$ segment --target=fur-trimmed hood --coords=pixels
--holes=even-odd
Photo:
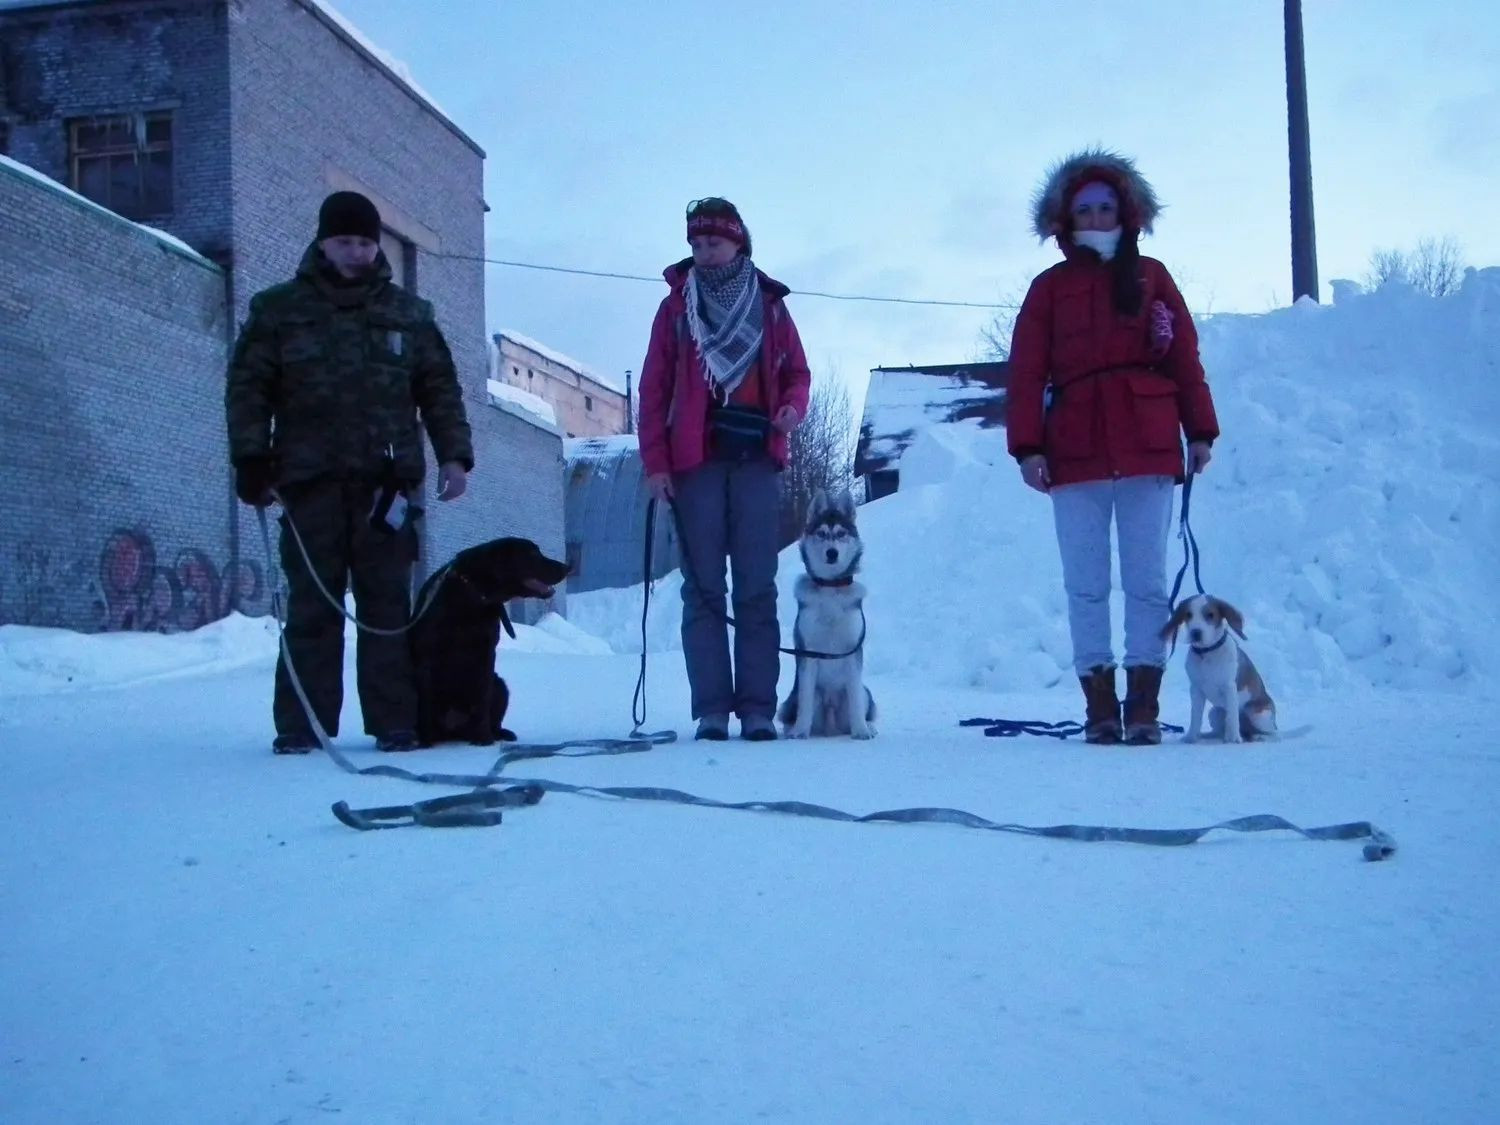
[[[1032,213],[1034,230],[1040,240],[1065,234],[1072,228],[1068,218],[1068,203],[1073,193],[1086,183],[1097,180],[1105,182],[1114,187],[1120,199],[1122,224],[1126,229],[1151,233],[1162,206],[1149,182],[1143,177],[1130,158],[1099,148],[1091,148],[1072,154],[1052,166],[1032,197]]]

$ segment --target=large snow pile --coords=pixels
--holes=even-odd
[[[1194,490],[1191,517],[1203,554],[1203,584],[1245,612],[1250,649],[1270,684],[1428,686],[1470,684],[1480,671],[1500,667],[1493,561],[1500,553],[1500,449],[1495,427],[1500,389],[1500,269],[1469,272],[1460,293],[1437,300],[1396,285],[1368,295],[1338,284],[1335,306],[1300,305],[1260,316],[1217,316],[1202,327],[1202,347],[1223,430],[1213,462]],[[870,626],[867,656],[871,671],[1003,689],[1042,688],[1070,678],[1070,646],[1049,503],[1022,487],[1002,434],[967,423],[926,428],[903,457],[901,491],[860,509]],[[640,588],[572,596],[569,618],[623,651],[639,650]],[[675,574],[656,586],[648,630],[650,648],[675,647],[681,587]],[[783,553],[780,579],[785,636],[794,612],[789,590],[801,564],[793,548]],[[1168,557],[1174,571],[1182,556],[1175,538]]]

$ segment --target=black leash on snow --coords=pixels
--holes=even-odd
[[[729,613],[715,609],[707,604],[707,595],[703,592],[703,588],[694,578],[687,548],[687,539],[684,533],[680,515],[674,502],[668,500],[681,547],[681,567],[684,583],[690,585],[698,593],[700,606],[715,616],[722,618],[728,625],[737,628],[737,622]],[[797,647],[778,647],[778,652],[796,657],[825,660],[843,659],[859,652],[864,645],[867,633],[867,622],[862,603],[860,607],[861,627],[859,636],[853,647],[843,653],[829,653]],[[653,498],[648,509],[648,528],[654,520],[654,508],[657,501]]]
[[[1362,852],[1366,860],[1383,860],[1396,852],[1394,839],[1367,822],[1303,829],[1272,814],[1242,817],[1195,829],[1155,829],[1078,825],[1034,826],[997,822],[961,810],[938,807],[903,808],[860,815],[801,801],[720,802],[670,788],[585,786],[543,779],[504,779],[501,772],[512,762],[549,757],[578,757],[643,752],[675,737],[674,731],[628,739],[588,739],[546,744],[513,744],[500,754],[486,775],[418,773],[390,766],[356,767],[336,748],[316,717],[289,657],[280,588],[272,589],[272,603],[278,620],[281,651],[293,686],[323,750],[346,772],[363,776],[382,776],[423,783],[473,787],[468,792],[400,805],[355,810],[342,800],[331,807],[337,819],[358,831],[409,827],[473,827],[501,825],[504,809],[535,805],[548,791],[610,799],[656,801],[699,807],[775,813],[853,823],[934,823],[1038,837],[1093,842],[1117,842],[1169,847],[1193,844],[1212,831],[1223,830],[1246,833],[1288,829],[1309,840],[1369,839]],[[258,509],[263,543],[270,559],[269,533],[264,509]]]
[[[960,721],[959,725],[964,727],[985,726],[984,735],[992,737],[1044,736],[1062,740],[1083,734],[1085,729],[1084,725],[1075,721],[1048,722],[1039,720],[1020,720],[985,718],[971,718]],[[1174,733],[1183,733],[1183,727],[1162,722],[1158,724],[1162,730]]]

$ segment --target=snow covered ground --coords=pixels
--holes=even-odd
[[[1193,827],[1264,811],[1306,826],[1370,819],[1401,847],[1388,863],[1362,862],[1359,843],[1220,833],[1188,848],[1058,842],[950,827],[841,824],[775,815],[553,794],[494,828],[355,833],[333,820],[329,805],[403,803],[443,791],[341,773],[327,757],[273,758],[266,750],[274,636],[263,623],[234,617],[187,636],[92,636],[0,626],[0,780],[10,804],[0,835],[1,1122],[705,1122],[1262,1122],[1471,1123],[1500,1121],[1500,987],[1494,953],[1500,903],[1487,888],[1500,859],[1494,558],[1500,549],[1495,366],[1500,355],[1500,271],[1485,271],[1440,303],[1395,291],[1207,325],[1204,348],[1226,434],[1193,502],[1207,585],[1245,610],[1251,649],[1296,739],[1241,747],[1090,748],[1073,742],[988,740],[963,717],[1077,718],[1047,503],[1022,488],[995,435],[955,426],[927,433],[903,458],[903,491],[860,510],[868,551],[870,681],[883,711],[875,742],[672,744],[641,754],[521,763],[510,773],[577,783],[673,787],[721,800],[796,799],[856,811],[943,805],[1014,823]],[[581,595],[502,650],[516,730],[531,741],[625,735],[639,649],[640,590]],[[689,730],[672,580],[657,583],[649,624],[648,726]],[[401,761],[425,769],[483,773],[490,751],[449,747]],[[375,763],[350,699],[339,744],[361,765]],[[1187,698],[1178,654],[1164,688],[1164,719],[1183,722]]]

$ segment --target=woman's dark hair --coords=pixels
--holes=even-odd
[[[1115,255],[1108,264],[1112,275],[1112,297],[1115,310],[1123,315],[1134,316],[1140,313],[1143,297],[1143,281],[1141,275],[1140,258],[1137,243],[1138,231],[1127,226],[1122,231]]]
[[[707,197],[689,202],[686,214],[687,221],[699,217],[713,217],[730,218],[740,225],[746,235],[740,252],[746,256],[753,256],[750,231],[734,204],[722,197]]]

